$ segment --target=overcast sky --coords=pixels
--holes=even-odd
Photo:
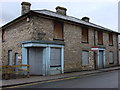
[[[67,15],[79,18],[81,19],[82,17],[86,16],[90,18],[90,22],[100,25],[113,30],[117,31],[118,29],[118,1],[120,0],[24,0],[24,1],[30,2],[32,4],[31,9],[34,10],[48,9],[49,10],[55,11],[55,7],[58,6],[62,6],[66,8],[67,8]],[[0,18],[0,26],[1,26],[7,23],[21,15],[21,3],[23,0],[4,0],[0,0],[0,13],[1,11]]]

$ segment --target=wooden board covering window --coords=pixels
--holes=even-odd
[[[51,48],[50,55],[50,66],[52,67],[56,67],[61,66],[61,49],[59,48]]]
[[[110,64],[114,64],[114,54],[111,50],[109,53],[109,62]]]
[[[88,28],[82,28],[82,42],[84,43],[88,43]]]
[[[5,32],[6,31],[2,30],[2,41],[5,41]]]
[[[63,23],[55,21],[54,24],[54,39],[63,39]]]
[[[99,31],[98,32],[98,44],[103,44],[103,32]]]
[[[89,64],[89,52],[87,51],[82,51],[82,65],[85,66]]]
[[[109,45],[113,45],[113,34],[111,33],[109,33]]]
[[[9,50],[8,53],[8,65],[12,65],[12,50]]]

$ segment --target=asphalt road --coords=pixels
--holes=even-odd
[[[119,72],[120,75],[120,71],[109,71],[111,72],[96,73],[98,74],[86,76],[70,79],[69,78],[65,79],[56,81],[52,81],[44,83],[38,83],[31,85],[33,84],[24,86],[19,86],[16,88],[118,88],[118,72]]]

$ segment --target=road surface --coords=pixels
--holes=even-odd
[[[28,85],[14,87],[17,88],[118,88],[118,71],[120,75],[120,71],[115,70],[117,71],[112,71],[108,72],[98,73],[93,75],[89,75],[75,78],[72,79],[66,78],[62,80],[57,80],[48,82],[42,83],[39,82],[34,84],[35,83]]]

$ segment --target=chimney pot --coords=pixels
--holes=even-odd
[[[63,7],[59,6],[56,7],[56,12],[63,15],[67,15],[66,14],[67,9]]]
[[[23,2],[21,3],[22,7],[22,11],[21,14],[23,15],[29,12],[30,11],[31,3],[27,2]]]
[[[87,22],[89,22],[90,18],[88,17],[84,17],[81,19]]]

